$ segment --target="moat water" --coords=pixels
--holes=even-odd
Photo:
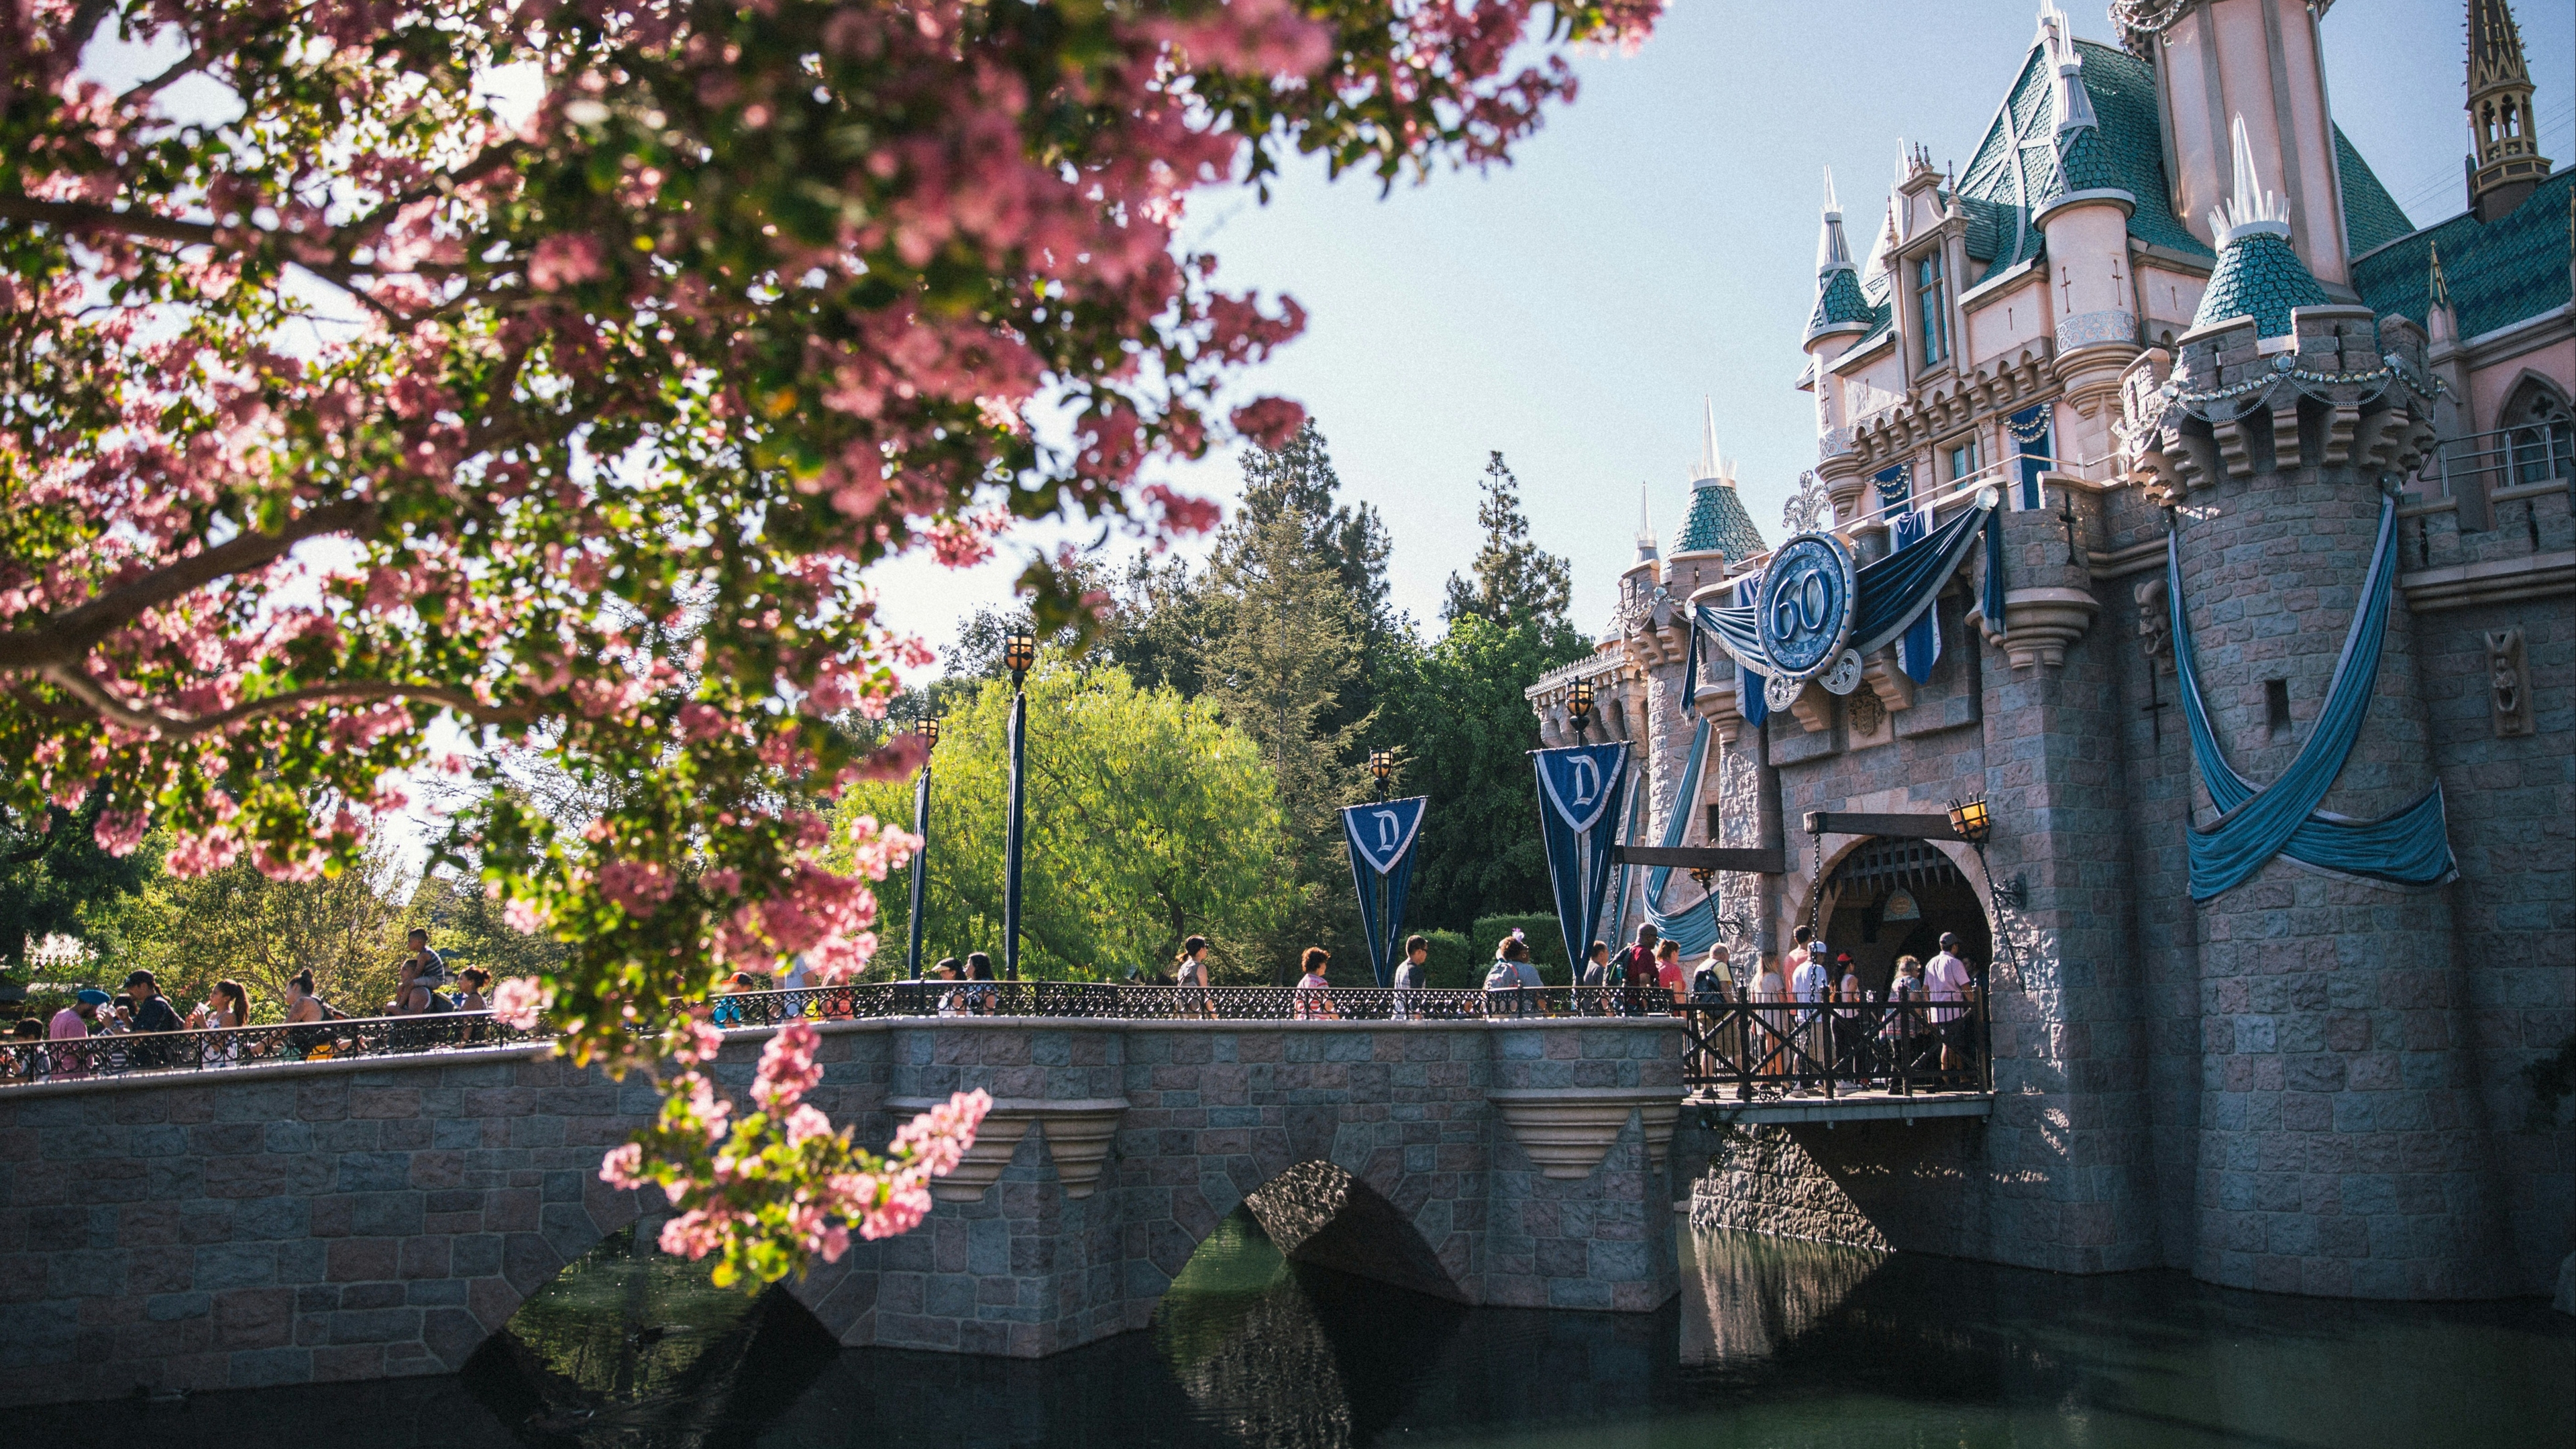
[[[274,1445],[334,1449],[525,1445],[585,1449],[1099,1446],[1103,1449],[1307,1449],[1441,1443],[1476,1449],[1870,1449],[1878,1447],[2353,1449],[2576,1445],[2576,1322],[2535,1301],[2477,1305],[2363,1305],[2215,1290],[2169,1272],[2086,1279],[1725,1234],[1684,1235],[1684,1295],[1657,1314],[1638,1316],[1467,1308],[1285,1260],[1240,1212],[1194,1258],[1151,1329],[1034,1363],[836,1347],[791,1301],[714,1289],[702,1270],[613,1238],[538,1294],[461,1377],[206,1395],[179,1404],[119,1403],[13,1413],[17,1442],[50,1446]]]

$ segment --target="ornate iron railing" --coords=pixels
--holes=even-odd
[[[780,991],[749,992],[714,998],[708,1019],[720,1027],[774,1025],[797,1016],[815,1020],[896,1017],[970,1017],[1262,1021],[1295,1020],[1415,1021],[1668,1015],[1674,1006],[1670,992],[1646,988],[1543,987],[1496,991],[1433,989],[1139,986],[1051,981],[989,982],[903,981]]]
[[[1963,1001],[1690,1003],[1682,1008],[1689,1026],[1683,1077],[1690,1088],[1744,1100],[1790,1092],[1816,1092],[1828,1097],[1881,1090],[1899,1094],[1992,1090],[1989,1014],[1983,990],[1971,990]]]
[[[722,994],[707,1005],[710,1023],[727,1028],[774,1026],[798,1017],[813,1020],[989,1017],[1043,1019],[1407,1022],[1670,1015],[1672,994],[1649,988],[1529,988],[1499,991],[1423,989],[1133,986],[1068,982],[902,982]],[[486,1013],[445,1013],[201,1031],[116,1034],[0,1043],[0,1085],[161,1072],[220,1071],[255,1064],[405,1055],[552,1040],[550,1031],[514,1028]]]
[[[514,1027],[483,1012],[372,1018],[343,1018],[314,1023],[171,1032],[116,1033],[57,1040],[25,1040],[0,1043],[0,1081],[11,1084],[127,1075],[142,1072],[189,1072],[230,1069],[257,1064],[403,1055],[550,1040],[551,1033]]]

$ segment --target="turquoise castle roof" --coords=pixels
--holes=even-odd
[[[2192,321],[2194,329],[2243,317],[2254,319],[2258,337],[2269,338],[2292,334],[2291,308],[2326,305],[2330,300],[2283,235],[2258,229],[2241,235],[2224,246]]]
[[[2353,284],[2368,305],[2381,314],[2397,313],[2427,325],[2430,311],[2430,250],[2438,246],[2461,338],[2475,337],[2564,306],[2570,302],[2571,194],[2576,194],[2576,170],[2560,169],[2509,214],[2483,225],[2470,212],[2412,233],[2356,259],[2352,271]]]
[[[1715,550],[1732,560],[1741,560],[1766,552],[1768,546],[1748,514],[1735,487],[1713,478],[1694,483],[1690,510],[1675,546],[1681,552]]]
[[[2334,129],[2339,176],[2344,196],[2346,230],[2350,255],[2357,257],[2415,230],[2413,225],[2339,127]]]
[[[1823,279],[1807,331],[1809,338],[1835,326],[1856,323],[1866,328],[1872,319],[1872,308],[1865,298],[1856,272],[1846,266],[1829,271]]]

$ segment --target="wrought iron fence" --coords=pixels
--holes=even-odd
[[[1971,990],[1963,1001],[1689,1003],[1683,1009],[1689,1025],[1683,1079],[1690,1088],[1734,1095],[1740,1101],[1789,1092],[1816,1092],[1828,1097],[1876,1089],[1907,1096],[1919,1092],[1990,1091],[1992,1058],[1987,1003],[1983,990]]]
[[[727,994],[709,1002],[708,1020],[725,1028],[774,1026],[799,1017],[810,1020],[976,1017],[1150,1021],[1439,1021],[1668,1015],[1674,1010],[1672,993],[1652,988],[1529,988],[1499,991],[1423,989],[1135,986],[1070,982],[902,982]],[[210,1071],[256,1064],[392,1056],[552,1040],[552,1032],[512,1027],[487,1013],[444,1013],[185,1032],[108,1034],[62,1040],[0,1042],[0,1085],[163,1072]]]
[[[0,1083],[93,1078],[147,1072],[187,1072],[229,1069],[258,1064],[404,1055],[551,1040],[549,1032],[517,1028],[486,1013],[462,1012],[396,1017],[337,1019],[312,1023],[187,1031],[114,1033],[58,1040],[19,1040],[0,1043]]]
[[[720,1027],[774,1025],[799,1016],[814,1020],[896,1017],[969,1017],[1256,1021],[1303,1020],[1414,1021],[1667,1015],[1674,1009],[1671,992],[1647,988],[1545,987],[1494,991],[1441,989],[1144,986],[1077,982],[903,981],[793,990],[747,992],[714,998],[708,1020]]]

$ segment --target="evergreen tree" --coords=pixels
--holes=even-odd
[[[1252,739],[1273,774],[1286,832],[1278,864],[1296,899],[1268,948],[1273,967],[1283,971],[1301,945],[1348,940],[1356,907],[1336,881],[1348,879],[1337,815],[1356,787],[1349,761],[1373,715],[1345,721],[1338,717],[1360,677],[1359,610],[1309,524],[1312,515],[1285,508],[1240,518],[1223,532],[1204,587],[1210,622],[1202,664],[1205,686],[1229,723]]]
[[[1472,615],[1509,628],[1525,622],[1569,628],[1570,568],[1566,558],[1546,552],[1529,540],[1527,520],[1521,511],[1517,481],[1498,450],[1491,453],[1477,517],[1485,539],[1472,565],[1472,579],[1451,575],[1442,614],[1449,623]]]
[[[1245,484],[1239,521],[1253,527],[1286,518],[1302,533],[1304,554],[1333,571],[1349,605],[1358,651],[1358,669],[1323,718],[1331,730],[1359,724],[1374,712],[1394,659],[1410,644],[1410,621],[1393,607],[1388,570],[1393,545],[1380,513],[1370,504],[1345,505],[1338,499],[1341,482],[1331,460],[1326,440],[1311,417],[1294,437],[1279,449],[1249,448],[1242,461]],[[1366,743],[1354,737],[1345,765],[1356,765],[1365,755]]]

